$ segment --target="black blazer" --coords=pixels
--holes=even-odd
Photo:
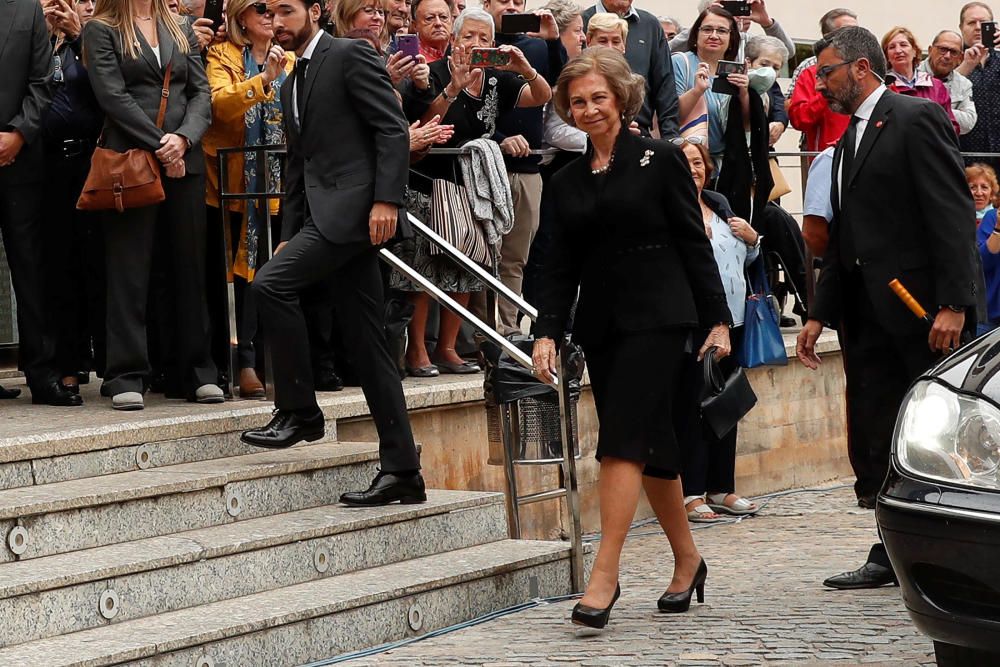
[[[732,321],[710,241],[706,235],[693,179],[682,151],[668,142],[634,136],[626,130],[618,137],[612,169],[604,177],[594,177],[590,168],[591,149],[554,175],[550,183],[555,210],[553,239],[539,291],[539,316],[534,333],[560,340],[579,286],[579,302],[574,325],[574,340],[583,345],[602,343],[609,334],[667,327],[707,327]]]
[[[52,49],[40,3],[35,0],[0,0],[0,62],[3,68],[0,77],[0,131],[19,131],[26,142],[12,165],[0,168],[0,185],[38,180],[43,177],[41,141],[36,141],[43,114],[50,101],[50,84],[53,70]]]
[[[294,76],[289,76],[283,85],[281,96],[288,148],[286,172],[286,192],[281,240],[287,242],[304,223],[306,208],[323,237],[335,244],[369,241],[369,215],[374,202],[392,203],[400,207],[399,233],[405,234],[408,227],[402,205],[408,176],[409,148],[408,127],[383,62],[367,41],[335,38],[323,33],[306,70],[304,109],[300,109],[301,129],[295,122],[292,105]]]
[[[874,306],[881,327],[896,334],[917,334],[926,331],[926,325],[912,314],[887,286],[897,277],[930,314],[936,313],[939,306],[954,305],[970,307],[966,320],[975,324],[977,295],[982,291],[982,276],[975,238],[975,212],[964,174],[957,137],[945,112],[935,103],[886,91],[874,110],[854,160],[853,173],[843,175],[843,194],[838,193],[838,175],[842,163],[843,139],[838,143],[833,163],[832,200],[834,211],[829,243],[809,316],[832,325],[840,324],[847,302],[855,297],[844,288],[847,272],[860,271],[868,297]],[[854,248],[854,256],[846,256]]]
[[[191,48],[186,55],[177,48],[161,17],[158,21],[158,38],[163,66],[159,65],[151,48],[140,32],[136,31],[141,50],[140,57],[133,59],[123,52],[121,34],[115,29],[93,20],[86,25],[83,33],[84,59],[96,97],[106,115],[102,140],[102,146],[121,152],[134,148],[154,151],[160,149],[160,140],[164,133],[179,134],[193,143],[185,155],[186,171],[193,174],[204,173],[204,157],[200,141],[211,121],[211,97],[204,66],[199,55],[200,48],[188,23],[183,20],[182,27]],[[162,129],[156,127],[156,122],[167,61],[173,63],[166,113]]]

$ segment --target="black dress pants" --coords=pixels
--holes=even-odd
[[[877,493],[889,471],[892,438],[898,411],[911,383],[938,360],[938,355],[929,349],[927,332],[909,335],[900,335],[886,331],[879,323],[858,270],[845,277],[847,284],[842,333],[846,383],[850,462],[856,475],[855,490],[859,497]]]
[[[337,311],[348,325],[343,332],[352,351],[365,395],[380,438],[380,463],[383,472],[401,472],[419,469],[419,460],[411,430],[399,375],[388,348],[384,326],[383,286],[376,251],[369,243],[335,244],[327,241],[307,215],[305,226],[257,274],[252,286],[272,357],[276,408],[296,412],[317,410],[306,323],[299,298],[299,291],[320,282],[327,282],[333,291]]]
[[[17,321],[19,337],[19,367],[25,374],[28,386],[34,391],[58,380],[54,367],[55,344],[46,320],[44,269],[42,259],[42,214],[41,205],[44,195],[42,183],[4,183],[0,188],[0,229],[17,303]]]
[[[157,297],[161,312],[170,314],[170,321],[158,320],[158,326],[169,327],[169,331],[160,331],[162,349],[169,349],[169,362],[177,372],[181,391],[191,399],[197,387],[217,382],[217,369],[211,358],[208,315],[206,304],[204,174],[190,174],[180,179],[163,178],[166,200],[158,205],[117,212],[105,212],[103,216],[107,273],[107,366],[105,374],[105,393],[144,392],[150,371],[146,324],[147,300],[154,261],[160,269],[164,289]]]

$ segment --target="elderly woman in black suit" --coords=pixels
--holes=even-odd
[[[107,274],[107,362],[102,393],[112,396],[114,409],[141,410],[150,371],[146,332],[146,303],[152,263],[163,263],[174,320],[170,338],[173,342],[172,357],[186,398],[202,403],[221,402],[225,398],[216,383],[217,371],[210,355],[205,282],[205,163],[200,141],[212,118],[210,93],[196,38],[186,20],[171,14],[165,0],[98,0],[94,14],[84,31],[84,55],[93,88],[106,116],[102,138],[105,147],[121,152],[136,148],[154,152],[161,165],[166,200],[157,205],[104,214],[104,227]],[[168,64],[171,70],[163,128],[157,127],[156,119]]]
[[[555,205],[554,239],[539,291],[539,311],[533,360],[538,376],[549,381],[555,366],[556,350],[579,288],[573,336],[585,351],[600,424],[598,448],[602,540],[585,595],[573,612],[574,623],[602,629],[620,592],[618,581],[620,554],[643,487],[669,540],[674,556],[673,578],[657,605],[664,612],[686,612],[695,591],[701,601],[707,571],[688,526],[678,474],[682,462],[673,426],[675,400],[684,356],[698,349],[699,358],[712,346],[720,357],[730,353],[729,328],[731,317],[709,240],[704,231],[695,190],[683,153],[672,144],[633,135],[626,129],[641,107],[645,83],[631,72],[622,54],[609,48],[590,48],[565,66],[557,85],[556,110],[566,121],[589,134],[588,151],[555,175],[551,182]],[[699,327],[711,330],[705,341],[694,338]]]

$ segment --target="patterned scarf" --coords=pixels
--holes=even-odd
[[[244,115],[245,131],[244,146],[283,144],[285,140],[282,125],[282,115],[280,101],[280,88],[286,77],[286,72],[282,71],[271,86],[275,93],[273,100],[261,102],[248,109]],[[242,277],[248,282],[252,281],[257,267],[259,231],[267,219],[266,207],[269,202],[247,201],[247,211],[245,223],[245,231],[241,236],[233,273]],[[265,187],[264,175],[258,162],[256,153],[250,152],[245,155],[243,172],[245,192],[260,192]],[[267,155],[267,160],[271,178],[267,187],[269,192],[277,192],[280,181],[280,163],[276,155]],[[261,73],[249,46],[243,52],[245,81]]]

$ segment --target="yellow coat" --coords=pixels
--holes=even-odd
[[[244,114],[257,103],[274,100],[274,89],[271,85],[265,89],[260,75],[245,79],[243,48],[227,40],[209,47],[206,57],[207,76],[211,92],[212,122],[202,139],[207,164],[206,181],[206,199],[209,206],[219,207],[219,190],[218,149],[243,145],[245,136]],[[232,153],[227,158],[227,192],[243,192],[243,179],[244,157],[242,153]],[[241,201],[234,200],[227,204],[228,210],[242,212],[246,209]],[[290,52],[285,71],[290,75],[294,66],[294,54]],[[272,199],[269,206],[273,215],[278,212],[280,203],[278,199]]]

